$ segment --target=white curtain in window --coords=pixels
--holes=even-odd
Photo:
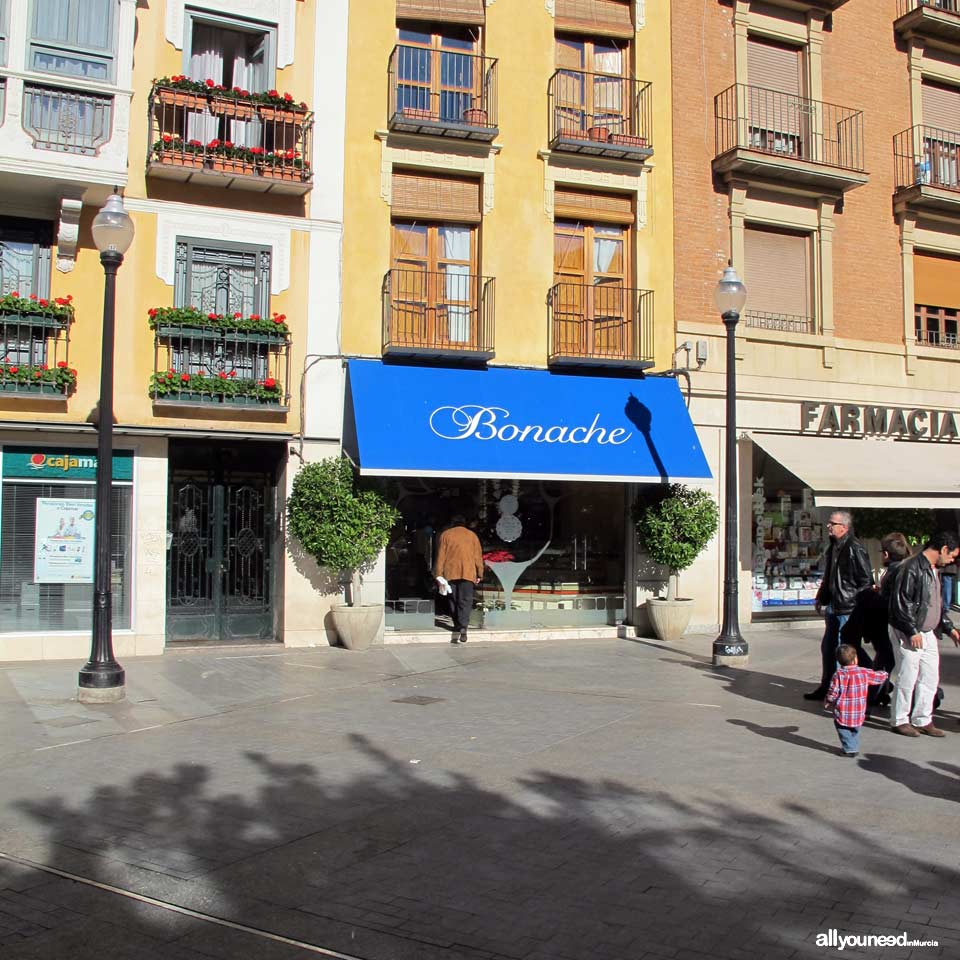
[[[75,37],[70,36],[70,22],[71,4],[70,0],[35,0],[33,27],[33,38],[37,39],[62,42],[76,41]]]
[[[227,55],[232,57],[232,86],[258,93],[267,89],[265,77],[265,41],[263,37],[256,38],[237,32],[225,32],[230,34],[233,41],[233,50]],[[256,118],[248,121],[234,120],[230,122],[230,139],[236,144],[249,147],[262,145],[262,122]]]
[[[446,264],[444,268],[445,272],[445,297],[448,303],[447,310],[450,342],[468,342],[470,338],[470,287],[469,264]],[[471,229],[463,227],[441,227],[439,231],[445,259],[469,261],[471,256]]]
[[[79,0],[79,7],[76,22],[77,44],[82,47],[110,51],[112,47],[111,12],[116,0]]]
[[[610,74],[619,76],[622,75],[622,55],[620,50],[613,49],[609,50],[595,50],[594,57],[595,70],[599,73]]]
[[[218,84],[223,82],[223,31],[213,27],[201,24],[195,24],[193,29],[192,48],[190,64],[190,78],[202,82],[210,78]],[[220,121],[205,110],[188,112],[187,121],[187,137],[206,143],[217,137]]]
[[[595,238],[594,243],[593,251],[594,255],[594,273],[607,273],[620,244],[619,240]]]

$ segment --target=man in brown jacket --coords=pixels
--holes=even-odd
[[[467,629],[473,604],[475,584],[479,584],[484,574],[484,564],[480,541],[474,532],[467,528],[465,518],[461,515],[456,515],[451,520],[450,526],[440,534],[434,567],[434,578],[442,578],[448,582],[452,592],[450,596],[453,622],[453,632],[450,643],[467,643]]]

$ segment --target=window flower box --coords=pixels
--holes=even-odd
[[[26,325],[51,329],[60,328],[73,321],[74,312],[72,295],[50,299],[38,297],[32,294],[22,298],[17,290],[0,296],[0,323]]]
[[[212,97],[209,104],[210,112],[215,115],[247,121],[254,118],[257,111],[256,103],[229,96]]]
[[[195,307],[155,307],[148,310],[149,327],[161,336],[186,338],[197,337],[226,336],[251,339],[256,338],[258,342],[274,342],[286,340],[289,333],[286,315],[275,312],[268,318],[255,313],[245,317],[241,314],[223,315],[203,311]]]
[[[403,119],[412,120],[437,121],[439,119],[439,115],[436,111],[432,111],[428,109],[409,107],[403,107],[399,112]]]
[[[222,371],[216,374],[179,372],[172,369],[152,374],[150,380],[150,392],[154,401],[160,403],[192,403],[242,406],[279,405],[284,398],[280,383],[271,375],[259,380],[237,377],[235,370],[229,373]]]
[[[612,144],[638,147],[643,148],[648,146],[647,138],[634,135],[615,133],[610,136],[610,141]]]
[[[155,93],[157,100],[162,104],[193,110],[204,110],[208,103],[206,91],[198,88],[202,86],[191,81],[187,81],[182,77],[169,78],[170,86],[156,86]],[[163,82],[158,80],[158,84]]]
[[[54,395],[65,396],[76,387],[77,372],[68,366],[65,361],[61,361],[51,368],[46,364],[24,364],[8,363],[0,364],[0,392],[38,395]]]
[[[209,163],[212,170],[216,172],[221,172],[236,175],[243,175],[252,176],[256,175],[256,169],[253,161],[230,157],[213,156],[209,158]]]

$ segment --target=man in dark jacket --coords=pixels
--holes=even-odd
[[[934,700],[939,681],[939,660],[938,633],[948,633],[956,645],[960,646],[960,635],[943,611],[939,569],[955,561],[960,551],[957,535],[951,531],[940,531],[930,538],[921,552],[901,563],[897,571],[889,602],[890,632],[896,658],[896,691],[890,714],[892,731],[901,735],[915,737],[921,734],[937,737],[945,736],[943,731],[934,726],[932,719]]]
[[[823,580],[816,596],[816,610],[825,614],[825,629],[821,643],[822,672],[820,686],[803,696],[809,700],[823,700],[836,670],[836,651],[839,644],[840,632],[854,609],[857,595],[872,584],[873,580],[869,559],[865,547],[853,536],[851,513],[843,510],[836,510],[831,513],[827,526],[830,542],[826,555]]]

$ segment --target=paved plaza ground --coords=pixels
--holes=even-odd
[[[652,958],[960,957],[960,650],[943,649],[944,739],[895,737],[878,721],[868,722],[856,761],[839,756],[832,724],[819,706],[800,698],[819,672],[818,632],[806,630],[752,632],[749,669],[719,671],[709,664],[710,637],[692,636],[675,645],[620,639],[539,642],[397,645],[356,654],[340,649],[220,648],[127,662],[128,700],[108,707],[75,702],[76,663],[0,664],[0,956],[5,960],[280,960],[337,956],[375,960],[642,960]],[[824,947],[815,942],[834,927],[840,935],[900,935],[939,942],[939,947]]]

